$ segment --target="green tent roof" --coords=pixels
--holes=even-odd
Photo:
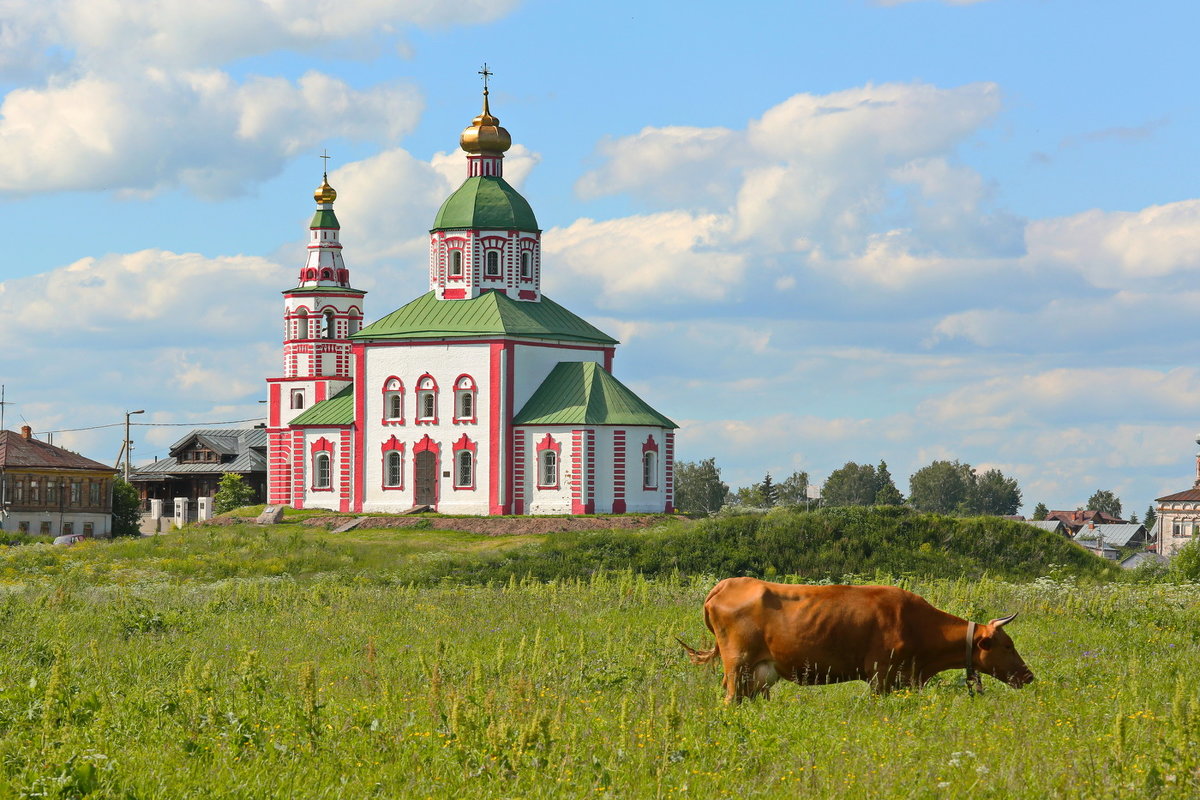
[[[317,209],[310,224],[310,228],[340,229],[340,224],[332,209]]]
[[[478,176],[470,178],[443,203],[434,220],[433,229],[504,229],[530,231],[539,230],[535,216],[528,202],[510,185],[502,178],[493,176]]]
[[[656,411],[595,362],[559,362],[514,419],[514,425],[549,425],[553,424],[653,426],[671,428],[678,427],[674,422]]]
[[[292,420],[290,425],[294,426],[317,425],[351,425],[354,421],[353,392],[353,384],[346,387],[331,397],[310,407]]]
[[[493,334],[616,345],[617,341],[579,317],[543,295],[539,301],[516,301],[499,292],[488,292],[476,298],[459,300],[438,300],[432,290],[351,336],[352,340],[409,339],[475,336]]]

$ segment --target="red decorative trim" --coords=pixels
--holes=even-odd
[[[642,446],[642,455],[641,464],[643,491],[658,490],[657,480],[658,476],[659,468],[658,460],[659,456],[659,447],[653,436],[649,435],[646,441]],[[654,466],[652,478],[656,481],[652,484],[647,482],[646,457],[649,452],[654,452]]]
[[[626,513],[627,505],[625,497],[626,475],[626,431],[616,429],[613,433],[613,467],[614,471],[613,484],[613,498],[612,513]]]
[[[426,433],[422,439],[417,442],[413,448],[413,454],[415,455],[422,452],[431,451],[436,454],[440,454],[440,446]]]
[[[328,439],[322,437],[313,443],[310,449],[311,467],[311,476],[312,480],[309,489],[315,492],[333,492],[333,470],[334,464],[333,460],[334,446]],[[328,457],[329,467],[329,485],[325,487],[319,487],[314,483],[317,475],[317,456],[324,454]]]
[[[521,289],[518,294],[519,299],[526,300],[535,300],[537,297],[537,293],[531,290]]]
[[[440,391],[436,379],[428,373],[424,373],[416,382],[414,393],[417,404],[416,412],[414,416],[414,423],[418,425],[437,425],[439,421],[439,399]],[[421,413],[421,397],[423,392],[433,391],[433,406],[434,414],[432,418],[423,417]]]
[[[572,490],[572,514],[590,514],[595,512],[594,492],[595,470],[594,449],[595,431],[591,429],[572,430],[573,447],[572,454],[573,473],[571,482]]]
[[[675,432],[668,430],[665,434],[665,456],[664,460],[665,474],[665,486],[666,496],[665,509],[666,513],[674,513],[673,501],[674,495],[674,476],[673,472],[674,464],[674,444]]]
[[[293,508],[300,509],[305,507],[305,463],[304,442],[305,438],[303,430],[293,429],[293,438],[291,451],[293,462],[292,469],[291,504]]]
[[[404,489],[404,481],[403,458],[405,450],[405,445],[393,435],[387,440],[381,444],[381,489],[385,491],[399,491]],[[387,465],[388,457],[390,453],[397,453],[400,460],[400,482],[396,485],[389,485],[387,481],[388,469]]]
[[[513,513],[519,515],[524,513],[524,500],[526,485],[526,450],[523,430],[513,430],[513,437],[515,444],[510,450],[513,466],[513,482],[512,509]]]
[[[355,360],[356,372],[360,379],[354,384],[355,408],[355,424],[353,428],[355,448],[354,471],[354,490],[352,507],[355,512],[361,512],[365,496],[366,449],[365,444],[366,366],[365,345],[356,342],[352,347],[352,353]]]
[[[466,299],[466,290],[462,288],[455,288],[453,289],[445,289],[443,292],[443,299]]]
[[[452,486],[455,491],[474,491],[476,486],[477,465],[475,455],[478,446],[464,433],[459,440],[452,445],[453,455],[453,475]],[[471,454],[471,482],[469,486],[462,486],[458,484],[459,474],[459,461],[460,453],[468,450]]]
[[[351,461],[352,455],[351,440],[352,432],[347,428],[341,432],[341,452],[339,476],[340,493],[339,502],[339,511],[344,512],[350,511],[351,499]]]
[[[477,409],[478,391],[474,379],[468,373],[457,376],[454,383],[453,398],[454,404],[452,420],[455,423],[477,423]],[[459,417],[460,403],[460,397],[461,393],[469,393],[471,400],[471,416]]]
[[[489,512],[494,515],[503,514],[501,499],[501,447],[497,446],[502,440],[501,400],[503,388],[502,384],[503,354],[506,350],[503,341],[490,342],[489,364],[489,441],[492,445],[489,449]]]
[[[414,503],[417,477],[417,455],[424,452],[432,452],[435,456],[434,479],[434,501],[433,506],[436,511],[440,498],[441,476],[440,453],[440,446],[427,434],[413,446]]]
[[[327,383],[323,381],[315,383],[314,392],[314,404],[322,402],[327,398]]]
[[[268,423],[271,428],[278,428],[281,424],[281,414],[282,388],[279,383],[269,383],[269,419]]]
[[[603,366],[606,372],[612,373],[613,361],[615,352],[615,348],[611,347],[604,348]]]
[[[404,412],[404,398],[405,390],[403,382],[399,377],[392,375],[384,381],[381,391],[383,407],[381,417],[381,425],[388,426],[401,426],[405,425]],[[400,415],[397,419],[388,416],[390,408],[389,396],[393,394],[399,394]]]
[[[504,415],[502,420],[505,444],[503,458],[511,459],[515,442],[514,435],[513,420],[515,412],[514,405],[515,379],[515,346],[511,343],[506,343],[504,347],[505,360],[504,399]],[[513,469],[505,468],[504,473],[506,480],[504,484],[504,502],[500,505],[500,514],[507,514],[511,512],[514,489],[513,483],[515,478]],[[507,461],[501,460],[501,464],[511,464],[511,460]]]
[[[536,480],[538,489],[559,489],[561,484],[561,473],[562,469],[561,456],[561,444],[555,440],[548,432],[543,439],[536,444]],[[553,484],[543,484],[542,453],[547,450],[555,452],[556,461],[555,480]]]

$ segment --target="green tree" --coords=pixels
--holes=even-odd
[[[904,498],[895,485],[885,461],[881,460],[876,472],[876,482],[877,488],[874,500],[874,506],[904,505]]]
[[[220,480],[217,491],[214,496],[215,513],[222,513],[251,504],[254,498],[254,491],[241,474],[233,473],[225,473]]]
[[[1034,508],[1032,520],[1037,521],[1046,520],[1049,510],[1045,504],[1040,501]]]
[[[137,489],[130,483],[121,478],[116,478],[113,483],[112,494],[112,532],[114,536],[140,536],[141,501]]]
[[[759,491],[763,501],[763,506],[769,508],[774,507],[777,501],[778,489],[776,485],[773,481],[769,472],[765,476],[763,481],[758,485]]]
[[[809,477],[807,471],[796,471],[785,480],[777,484],[777,505],[794,506],[804,505],[807,500],[807,490],[809,482]]]
[[[1157,519],[1156,511],[1154,505],[1149,505],[1144,517],[1144,524],[1147,529],[1148,530],[1152,529]]]
[[[765,507],[765,502],[761,490],[761,484],[752,484],[751,486],[741,487],[733,494],[733,504],[751,508],[761,508]]]
[[[1122,504],[1118,497],[1110,490],[1097,490],[1088,500],[1087,509],[1104,512],[1118,518],[1121,518]]]
[[[712,514],[721,508],[729,491],[728,485],[723,482],[714,457],[696,462],[678,462],[675,467],[675,504],[680,511],[690,514]]]
[[[1200,539],[1194,539],[1176,552],[1169,562],[1169,573],[1172,579],[1181,582],[1193,582],[1200,581]]]
[[[970,510],[971,495],[975,480],[974,470],[969,465],[954,461],[937,460],[915,472],[910,478],[910,501],[915,508],[924,511],[948,514],[953,513],[963,513]]]
[[[975,514],[1000,516],[1016,514],[1021,504],[1021,492],[1015,479],[1006,477],[999,469],[992,469],[976,477],[971,488],[969,502],[970,511]]]
[[[842,467],[832,472],[825,482],[822,492],[822,501],[825,506],[873,506],[879,489],[878,476],[874,467],[868,464],[860,465],[854,462],[848,462]]]

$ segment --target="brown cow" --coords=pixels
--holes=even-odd
[[[939,610],[914,593],[892,586],[799,585],[771,583],[743,576],[720,581],[709,594],[704,605],[705,623],[717,640],[712,650],[698,651],[680,641],[693,663],[705,664],[721,656],[727,703],[761,695],[768,698],[770,686],[782,677],[800,684],[825,684],[856,680],[867,680],[876,692],[887,692],[902,686],[920,687],[940,671],[967,668],[968,682],[980,683],[975,669],[1018,688],[1035,679],[1003,628],[1015,615],[978,625]]]

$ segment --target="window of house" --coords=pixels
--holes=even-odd
[[[454,418],[456,422],[475,422],[475,404],[476,386],[474,381],[469,375],[462,375],[455,381],[455,413]]]
[[[51,535],[52,529],[50,521],[43,520],[40,524],[40,535]]]
[[[83,534],[88,537],[94,537],[94,523],[90,522],[83,522]]]
[[[30,527],[30,523],[27,521],[18,521],[18,532],[23,533],[29,533]]]
[[[643,487],[647,489],[657,488],[657,453],[654,451],[648,451],[643,454]]]
[[[300,308],[296,315],[296,339],[307,339],[309,331],[308,320],[308,315],[306,309]]]
[[[47,481],[46,488],[46,500],[49,505],[56,505],[58,502],[58,484],[54,481]]]
[[[89,505],[96,506],[100,505],[100,492],[101,486],[98,481],[91,481],[89,487]]]
[[[393,450],[386,453],[384,457],[384,486],[393,488],[402,486],[402,477],[403,459],[402,454],[398,451]]]
[[[36,504],[41,503],[40,484],[38,480],[30,480],[30,502]]]
[[[82,483],[75,481],[70,484],[70,503],[73,505],[78,505],[81,503],[82,495]]]
[[[557,487],[559,482],[558,475],[558,454],[555,450],[549,449],[545,449],[540,452],[539,457],[539,468],[538,472],[539,480],[539,487],[544,488]]]
[[[451,250],[450,255],[449,277],[461,277],[463,273],[462,260],[462,250]]]
[[[461,488],[469,488],[473,486],[473,455],[470,450],[464,449],[458,452],[456,456],[456,487]]]
[[[437,423],[437,386],[432,376],[426,375],[420,378],[417,384],[417,422]]]
[[[14,501],[19,504],[25,502],[25,482],[18,480],[15,485],[15,494]]]
[[[74,531],[74,523],[71,521],[64,521],[62,528],[62,535],[72,535]]]
[[[327,489],[331,488],[330,457],[328,453],[323,452],[315,454],[313,462],[314,470],[314,476],[313,489]]]
[[[499,252],[494,250],[489,250],[486,254],[486,262],[485,275],[491,277],[495,277],[500,275]]]
[[[521,253],[521,263],[520,272],[521,278],[526,279],[531,278],[532,271],[531,266],[531,255],[528,251]]]
[[[291,409],[303,409],[305,405],[304,389],[293,389],[291,392]]]
[[[385,420],[395,422],[403,421],[403,383],[397,378],[388,378],[384,385],[383,398],[383,412]]]

